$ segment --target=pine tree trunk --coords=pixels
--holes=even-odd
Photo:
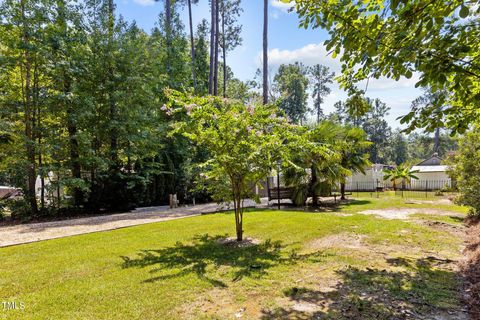
[[[213,93],[216,97],[218,94],[218,75],[219,57],[218,52],[219,54],[219,0],[213,0],[216,1],[215,20],[215,30],[216,28],[215,37],[215,47],[214,58],[215,62],[214,71],[214,91]]]
[[[25,48],[24,55],[24,59],[25,59],[23,67],[24,71],[24,92],[23,94],[24,114],[26,144],[26,155],[28,164],[27,169],[27,181],[26,196],[28,203],[29,201],[31,211],[34,216],[38,214],[38,207],[35,189],[36,179],[35,136],[34,138],[35,126],[35,118],[33,112],[34,112],[31,101],[31,72],[32,64],[29,49],[30,38],[26,25],[25,0],[21,0],[21,7],[23,23],[23,34],[22,36]]]
[[[166,36],[166,42],[167,58],[166,60],[167,64],[166,66],[167,70],[167,74],[169,78],[169,80],[170,84],[172,79],[171,68],[171,59],[174,58],[171,53],[172,47],[172,39],[171,12],[171,0],[165,0],[165,14],[166,24],[165,28]]]
[[[210,45],[210,55],[209,76],[209,94],[213,94],[214,80],[215,58],[215,36],[216,30],[215,26],[216,26],[215,22],[216,0],[211,0],[211,24]]]
[[[70,161],[70,165],[72,173],[72,177],[76,179],[81,179],[81,170],[79,150],[79,144],[77,138],[77,127],[74,118],[75,111],[71,103],[66,101],[67,119],[67,128],[69,141]],[[82,191],[78,188],[74,188],[73,191],[74,203],[76,207],[79,207],[83,201],[83,196]],[[69,77],[64,73],[64,85],[63,89],[65,96],[68,95],[71,90],[71,86]]]
[[[320,92],[318,92],[317,95],[317,100],[319,104],[317,106],[317,124],[320,123],[320,114],[321,110],[320,101]]]
[[[188,0],[189,21],[190,35],[191,49],[192,69],[192,77],[194,89],[195,93],[197,90],[197,86],[195,68],[195,48],[194,39],[193,28],[192,15],[192,11],[191,0]]]
[[[222,38],[223,46],[222,50],[223,56],[223,97],[226,98],[227,77],[227,72],[226,53],[226,45],[225,26],[225,3],[222,7],[222,33],[223,37]]]
[[[440,141],[440,129],[438,126],[435,131],[434,144],[434,154],[435,152],[438,156],[439,151]]]
[[[263,38],[263,104],[267,104],[268,102],[268,0],[264,0],[264,15]]]
[[[115,18],[114,17],[114,9],[113,0],[109,0],[108,4],[109,14],[109,39],[108,37],[109,45],[109,50],[110,50],[108,59],[109,61],[108,68],[109,82],[108,89],[110,119],[113,123],[117,118],[117,108],[114,96],[114,92],[115,88],[114,83],[114,74],[113,57],[112,53],[113,49],[114,25]],[[110,152],[111,166],[116,168],[118,157],[118,136],[117,129],[114,124],[110,130]]]

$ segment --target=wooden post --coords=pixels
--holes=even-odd
[[[277,172],[277,196],[278,210],[280,210],[280,175],[278,170]]]

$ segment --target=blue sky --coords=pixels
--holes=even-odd
[[[308,66],[318,63],[328,66],[338,74],[340,70],[340,62],[328,56],[322,43],[329,37],[326,32],[319,29],[314,30],[298,29],[299,20],[295,13],[288,13],[288,5],[283,4],[276,0],[269,0],[269,64],[272,73],[281,63],[292,63],[299,60]],[[257,68],[261,66],[261,60],[263,21],[263,1],[257,0],[242,0],[242,6],[244,11],[240,18],[240,22],[243,26],[242,36],[244,44],[227,56],[227,62],[231,67],[236,77],[242,80],[252,79]],[[388,79],[370,80],[368,87],[367,96],[374,98],[379,98],[392,108],[387,119],[392,127],[401,127],[396,118],[407,113],[410,108],[411,101],[421,94],[420,90],[413,88],[418,77],[414,76],[410,79],[403,79],[396,81]],[[163,0],[156,2],[152,0],[115,0],[117,7],[117,12],[129,21],[135,20],[140,27],[149,32],[155,24],[159,13],[163,11]],[[334,84],[331,93],[325,100],[324,109],[327,114],[333,110],[333,104],[339,100],[345,100],[348,96]],[[203,18],[209,19],[209,11],[208,0],[200,0],[198,5],[193,7],[194,23],[196,24]],[[185,9],[181,14],[182,20],[187,24],[187,15]]]

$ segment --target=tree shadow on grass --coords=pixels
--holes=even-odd
[[[215,274],[215,270],[225,266],[230,267],[228,271],[232,281],[238,281],[245,277],[259,277],[267,273],[268,269],[281,264],[292,264],[298,260],[307,258],[307,256],[301,256],[292,251],[288,253],[284,251],[284,247],[280,241],[267,241],[259,243],[244,241],[239,244],[235,241],[225,241],[226,235],[211,236],[207,234],[193,237],[191,244],[178,242],[172,247],[155,250],[143,250],[134,258],[122,256],[123,261],[122,268],[128,268],[135,267],[142,268],[154,266],[150,273],[161,273],[161,275],[147,279],[143,282],[154,282],[193,274],[217,287],[227,287],[226,282],[214,278],[210,275]],[[172,274],[171,270],[180,270]]]
[[[263,310],[262,319],[431,319],[432,314],[436,314],[448,311],[447,315],[453,311],[462,318],[463,314],[458,309],[458,282],[457,275],[450,268],[451,260],[444,260],[433,257],[429,257],[416,260],[407,258],[387,259],[387,263],[401,270],[384,270],[367,268],[363,270],[352,266],[336,272],[340,278],[339,283],[333,288],[323,291],[300,287],[291,287],[283,291],[284,296],[288,298],[291,304],[289,307],[282,307],[270,310]],[[444,319],[458,319],[453,317]]]

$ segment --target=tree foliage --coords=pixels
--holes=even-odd
[[[342,68],[342,75],[339,79],[342,87],[355,93],[358,82],[372,78],[388,77],[398,80],[402,77],[410,78],[417,74],[419,78],[416,87],[431,87],[433,91],[444,90],[448,93],[444,101],[447,105],[440,113],[436,105],[415,108],[401,120],[412,128],[424,127],[431,131],[437,126],[448,127],[455,131],[464,132],[470,124],[480,119],[479,109],[480,97],[480,65],[479,61],[480,49],[480,25],[479,20],[480,8],[476,0],[451,0],[428,1],[421,0],[403,1],[394,0],[390,1],[378,0],[333,1],[295,0],[295,8],[301,19],[300,26],[326,29],[331,37],[325,42],[327,50],[331,52],[333,57],[341,54]]]
[[[476,127],[462,137],[459,142],[459,149],[455,156],[450,160],[450,175],[456,182],[458,190],[460,194],[456,200],[459,204],[465,205],[470,207],[470,213],[476,215],[480,215],[480,132],[480,128]]]
[[[274,78],[275,85],[280,95],[278,102],[277,100],[278,105],[294,123],[299,123],[305,120],[305,116],[308,109],[307,104],[307,100],[308,96],[307,89],[309,82],[307,75],[307,68],[302,63],[296,62],[297,63],[287,65],[281,64]]]
[[[253,191],[255,186],[270,173],[277,160],[287,156],[286,148],[283,142],[287,139],[290,125],[276,107],[265,105],[251,105],[247,106],[236,100],[230,100],[213,97],[196,98],[172,91],[168,93],[169,103],[164,107],[165,113],[178,116],[179,120],[175,123],[173,132],[183,135],[199,147],[208,151],[209,157],[201,166],[204,171],[199,177],[206,185],[216,201],[233,201],[235,210],[235,216],[237,240],[241,241],[243,237],[243,203],[246,198],[254,196]]]
[[[313,88],[312,92],[313,104],[313,109],[311,110],[313,114],[316,114],[317,118],[317,124],[324,118],[324,113],[321,107],[323,103],[326,96],[331,93],[331,88],[327,85],[333,83],[333,78],[335,74],[327,67],[319,64],[317,64],[309,68],[310,78],[311,78],[310,82]]]
[[[319,195],[329,195],[333,186],[340,184],[344,186],[346,177],[354,173],[363,171],[369,165],[367,149],[371,143],[366,140],[365,132],[360,128],[349,126],[344,126],[328,121],[323,121],[304,133],[302,141],[291,147],[293,165],[286,168],[286,183],[294,188],[294,202],[298,205],[304,205],[308,197],[311,196],[313,205],[317,205]]]
[[[399,166],[394,167],[396,168],[389,169],[385,169],[383,178],[384,180],[388,180],[392,182],[394,190],[396,190],[397,186],[397,184],[400,180],[403,184],[405,182],[409,184],[411,181],[411,179],[418,179],[418,177],[414,174],[420,171],[416,170],[412,170],[407,166],[401,165]]]
[[[165,14],[160,14],[157,26],[150,34],[116,16],[112,1],[92,1],[32,0],[12,1],[0,2],[0,144],[0,177],[5,183],[22,188],[28,201],[24,211],[31,215],[78,210],[93,212],[100,210],[124,210],[134,206],[164,203],[170,193],[178,193],[181,199],[185,198],[190,179],[186,166],[200,158],[190,148],[187,139],[167,137],[169,119],[159,110],[165,101],[164,88],[170,87],[189,92],[192,85],[188,42],[175,7],[171,10],[170,23],[167,27]],[[204,78],[207,55],[200,55],[196,61],[199,78]],[[44,188],[40,188],[41,195],[37,196],[37,176]]]

